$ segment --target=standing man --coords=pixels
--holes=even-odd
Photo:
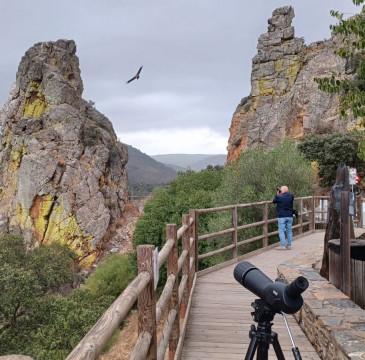
[[[293,207],[294,195],[290,194],[287,186],[281,186],[281,188],[278,188],[277,195],[274,197],[273,202],[276,206],[276,211],[278,219],[279,239],[280,237],[281,246],[276,250],[291,250],[291,245],[293,234],[292,235],[293,212]],[[287,246],[285,240],[285,234],[284,229],[287,233]]]

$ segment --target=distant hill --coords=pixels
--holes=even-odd
[[[129,182],[131,185],[144,183],[145,184],[167,184],[171,181],[177,178],[177,172],[171,168],[162,163],[157,161],[151,157],[130,145],[127,145],[129,158],[128,162],[126,166],[128,177]]]
[[[226,161],[227,155],[223,154],[214,155],[208,154],[165,154],[163,155],[152,155],[151,157],[157,161],[162,163],[178,171],[185,171],[189,169],[196,171],[204,170],[208,165],[216,166],[214,165],[219,165],[223,166]]]

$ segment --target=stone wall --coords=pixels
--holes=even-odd
[[[365,312],[345,295],[326,280],[320,276],[318,270],[313,268],[313,264],[317,263],[321,260],[323,252],[323,246],[310,253],[304,254],[298,259],[294,259],[287,263],[280,265],[278,269],[278,273],[279,277],[290,283],[299,276],[304,276],[309,282],[309,287],[302,295],[304,300],[304,304],[300,310],[294,315],[299,324],[321,358],[325,360],[365,360]]]

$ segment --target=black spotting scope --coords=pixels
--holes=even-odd
[[[303,304],[303,299],[301,294],[308,288],[309,284],[306,278],[301,276],[295,279],[292,283],[288,284],[279,279],[274,282],[258,269],[249,262],[244,261],[235,266],[234,272],[234,277],[240,284],[259,297],[265,302],[272,307],[275,312],[279,313],[283,312],[287,314],[293,314],[298,311],[299,311]]]

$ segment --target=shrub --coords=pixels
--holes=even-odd
[[[89,291],[91,295],[95,298],[103,296],[111,296],[115,298],[119,296],[128,285],[133,276],[132,268],[128,257],[129,256],[115,253],[106,256],[103,261],[99,263],[96,269],[92,275],[88,277],[85,283],[84,288]]]
[[[332,186],[336,180],[336,172],[337,168],[340,163],[345,163],[346,165],[355,167],[361,179],[365,174],[365,162],[358,157],[358,144],[363,138],[363,133],[355,131],[354,132],[342,133],[337,133],[329,135],[309,135],[303,138],[301,142],[298,146],[299,149],[309,161],[316,161],[318,165],[318,174],[320,185],[326,187]]]

